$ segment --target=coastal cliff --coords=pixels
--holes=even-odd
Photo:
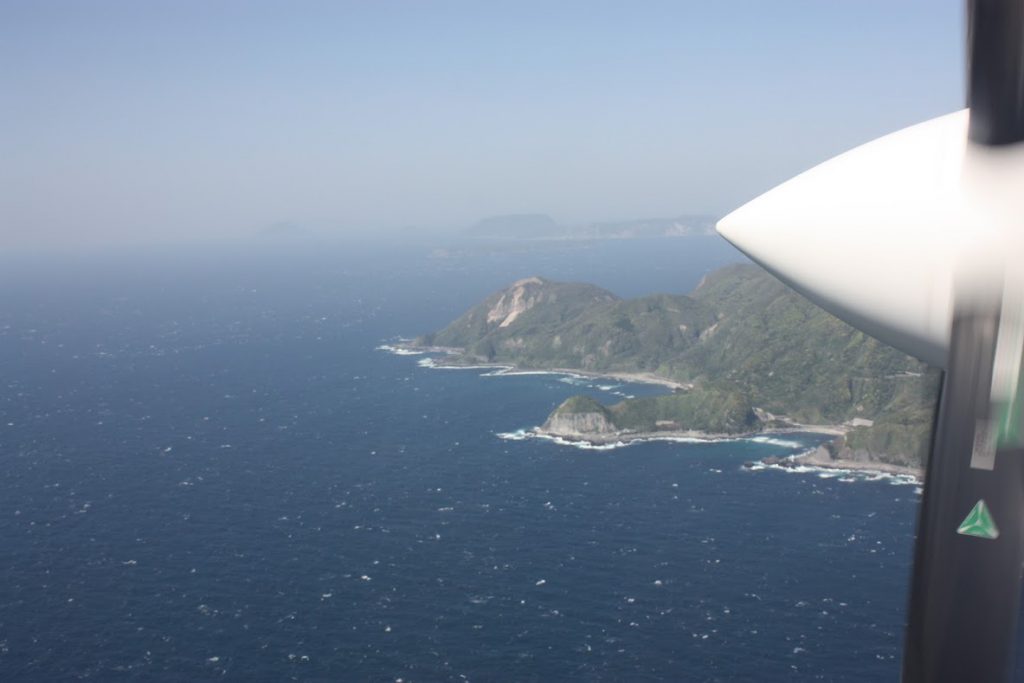
[[[552,412],[541,428],[542,432],[549,435],[573,439],[582,439],[606,436],[618,433],[620,430],[615,423],[609,410],[594,399],[583,396],[574,396],[567,400]]]

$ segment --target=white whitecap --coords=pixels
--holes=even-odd
[[[748,440],[755,443],[763,443],[788,448],[800,448],[805,445],[796,441],[784,439],[767,435],[761,435],[759,436],[752,437]]]
[[[771,470],[794,474],[815,474],[822,479],[834,479],[842,483],[885,482],[895,486],[911,485],[920,488],[921,481],[917,476],[905,473],[894,473],[869,469],[853,469],[833,467],[823,467],[808,465],[795,465],[789,464],[795,456],[791,456],[786,464],[767,464],[760,460],[746,468],[753,471]]]
[[[418,350],[395,346],[388,344],[383,344],[376,347],[375,350],[384,351],[399,356],[409,356],[422,355],[427,352],[422,350]]]

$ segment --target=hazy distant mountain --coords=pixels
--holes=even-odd
[[[561,225],[547,214],[511,214],[484,218],[469,229],[468,233],[475,237],[514,239],[624,239],[650,237],[672,237],[713,234],[715,218],[705,215],[686,215],[669,218],[651,218],[609,222],[595,222],[576,225]]]
[[[669,237],[712,234],[714,230],[715,218],[704,215],[685,215],[672,218],[655,218],[624,221],[594,223],[573,228],[571,232],[574,236],[583,237],[610,238]]]
[[[549,238],[562,236],[564,230],[549,216],[545,214],[511,214],[484,218],[471,227],[469,231],[473,236],[484,237],[527,239]]]

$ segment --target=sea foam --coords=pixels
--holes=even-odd
[[[427,352],[422,350],[418,350],[395,346],[387,344],[383,344],[375,347],[376,350],[383,351],[399,356],[413,356],[422,355]]]
[[[887,482],[891,485],[898,486],[916,486],[915,490],[919,495],[921,482],[917,476],[909,474],[893,473],[878,470],[823,467],[808,465],[798,465],[766,464],[762,462],[755,462],[746,469],[753,471],[773,470],[793,474],[814,474],[821,479],[834,479],[842,483],[875,482]]]
[[[442,370],[495,370],[495,365],[450,365],[439,363],[434,357],[426,357],[418,360],[416,365],[426,368]],[[486,373],[481,376],[490,376],[492,373]]]
[[[796,441],[783,439],[767,435],[762,435],[749,438],[750,442],[767,444],[789,448],[801,448],[805,445]]]
[[[688,444],[730,443],[752,441],[763,439],[760,437],[727,437],[664,435],[652,435],[635,438],[619,439],[615,441],[606,443],[596,443],[583,439],[569,439],[556,435],[541,433],[534,429],[518,429],[511,432],[500,432],[495,435],[501,439],[511,441],[521,441],[529,439],[543,439],[557,444],[585,450],[610,450],[627,447],[650,442],[658,442]],[[783,445],[787,447],[803,447],[803,444],[780,440],[780,442],[766,441],[775,445]],[[757,442],[766,443],[762,440]]]
[[[540,439],[553,442],[559,445],[569,446],[583,450],[610,450],[623,447],[630,444],[620,441],[604,444],[597,444],[583,440],[570,440],[559,436],[540,433],[533,430],[519,429],[512,432],[508,432],[496,433],[496,436],[501,439],[511,441],[521,441],[529,439]]]

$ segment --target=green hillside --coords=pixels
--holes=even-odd
[[[602,372],[642,372],[655,374],[693,387],[670,396],[628,400],[601,411],[616,429],[646,432],[662,430],[697,430],[720,433],[750,432],[792,421],[808,424],[839,424],[859,418],[876,424],[853,428],[842,447],[859,450],[862,457],[907,461],[921,458],[931,419],[931,404],[936,394],[938,374],[916,360],[878,342],[821,310],[754,265],[735,265],[713,272],[688,296],[662,294],[625,301],[595,286],[529,278],[493,295],[441,331],[418,340],[420,344],[456,347],[466,351],[459,361],[506,363],[529,368],[563,368]],[[591,403],[576,401],[559,409],[579,413]]]

